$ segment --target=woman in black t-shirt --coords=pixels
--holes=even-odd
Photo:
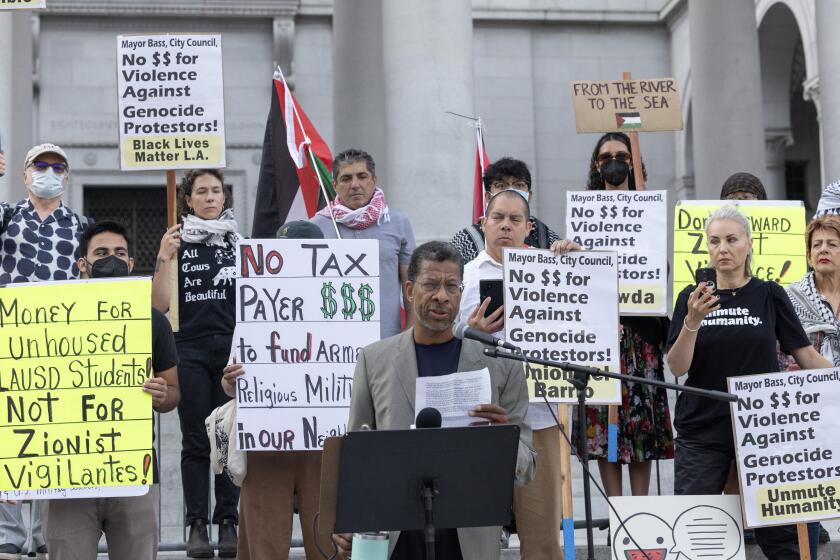
[[[215,552],[209,543],[207,528],[209,521],[209,445],[204,422],[210,411],[230,400],[221,387],[222,372],[229,358],[235,321],[235,250],[239,235],[231,207],[231,193],[218,170],[192,170],[186,173],[178,189],[178,213],[183,222],[167,230],[161,241],[153,282],[153,305],[161,311],[167,312],[170,299],[170,261],[177,257],[179,329],[175,336],[180,360],[178,372],[182,395],[178,410],[182,435],[181,470],[186,515],[185,522],[190,528],[186,555],[196,558],[211,558]],[[225,474],[215,476],[215,506],[211,522],[219,524],[219,557],[235,557],[237,545],[236,525],[239,490]]]
[[[705,285],[685,288],[678,296],[669,333],[667,359],[672,372],[678,377],[687,373],[686,386],[727,391],[726,377],[778,371],[776,344],[792,355],[802,369],[832,367],[811,345],[784,290],[774,282],[766,282],[751,276],[750,265],[752,250],[749,221],[733,206],[723,206],[707,220],[706,232],[710,263],[717,275],[717,289],[713,290]],[[682,393],[676,404],[675,425],[677,429],[674,493],[678,495],[697,494],[720,494],[724,487],[730,467],[736,457],[728,403]],[[756,530],[756,540],[768,558],[799,558],[795,544],[781,540],[775,528]]]

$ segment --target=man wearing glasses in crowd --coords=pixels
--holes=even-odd
[[[484,202],[485,208],[494,195],[505,190],[513,190],[517,192],[530,203],[532,191],[530,171],[524,162],[508,157],[504,157],[493,163],[485,170],[483,179],[484,189]],[[485,247],[484,232],[480,221],[457,232],[451,242],[459,251],[465,264],[476,258]],[[561,240],[560,236],[533,215],[530,218],[531,228],[524,243],[528,246],[547,249],[556,241]]]
[[[0,225],[0,286],[10,283],[78,279],[80,274],[77,264],[79,253],[79,239],[87,222],[62,204],[62,197],[69,183],[70,174],[67,156],[59,146],[52,144],[42,144],[32,148],[27,154],[23,174],[27,197],[16,204],[0,203],[2,218]],[[22,514],[22,503],[12,504],[0,504],[0,559],[19,560],[27,536]],[[31,553],[37,554],[37,558],[46,558],[47,549],[41,526],[41,501],[33,504]]]

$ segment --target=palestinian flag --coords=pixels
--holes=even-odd
[[[309,219],[327,203],[322,187],[330,199],[335,197],[331,172],[332,160],[330,150],[290,91],[279,68],[273,78],[272,98],[266,126],[257,190],[251,237],[256,238],[274,238],[280,226],[291,220]]]
[[[638,129],[642,127],[640,113],[636,112],[629,113],[616,113],[616,125],[618,129]]]
[[[476,155],[474,185],[473,200],[473,210],[472,223],[477,223],[484,214],[484,197],[483,178],[484,172],[489,165],[489,159],[484,144],[482,128],[479,120],[477,127],[476,138]]]

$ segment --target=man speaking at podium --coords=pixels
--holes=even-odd
[[[489,368],[491,379],[493,402],[477,406],[469,415],[487,420],[492,424],[516,423],[521,429],[515,476],[516,484],[525,484],[532,478],[535,468],[535,456],[531,442],[531,430],[525,421],[528,404],[528,394],[521,366],[516,362],[485,357],[482,343],[453,337],[452,327],[459,310],[462,289],[463,265],[459,252],[450,243],[430,242],[417,247],[411,258],[405,290],[414,320],[414,328],[365,347],[359,355],[355,371],[348,430],[360,430],[364,426],[377,430],[408,429],[415,421],[416,378]],[[472,560],[492,560],[500,557],[500,527],[479,527],[436,531],[436,558]],[[424,560],[425,552],[422,530],[390,533],[390,560]],[[332,536],[344,559],[350,556],[352,534]]]

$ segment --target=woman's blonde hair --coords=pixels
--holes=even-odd
[[[722,206],[715,211],[707,220],[705,228],[708,244],[709,228],[713,222],[723,220],[729,220],[735,222],[741,226],[745,233],[747,239],[751,241],[751,224],[747,217],[742,214],[735,206],[730,204]],[[751,268],[752,252],[752,247],[745,261],[745,273],[748,278],[752,276]]]

